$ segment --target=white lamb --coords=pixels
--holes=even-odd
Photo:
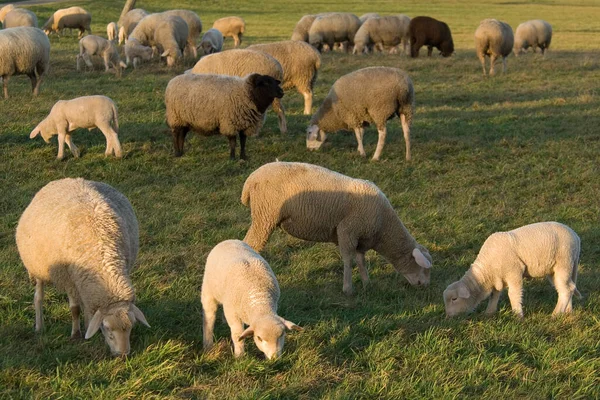
[[[118,135],[118,120],[117,109],[113,101],[109,97],[96,95],[79,97],[71,100],[59,100],[52,108],[49,115],[34,128],[30,135],[31,139],[35,138],[39,133],[48,144],[51,137],[58,134],[58,141],[59,147],[57,159],[61,161],[64,156],[64,147],[65,141],[75,158],[79,157],[80,153],[71,138],[71,132],[78,128],[86,128],[90,130],[94,128],[100,129],[106,138],[107,144],[105,155],[109,156],[113,152],[117,158],[123,157]]]
[[[89,56],[97,55],[103,58],[105,67],[105,71],[108,72],[111,66],[115,69],[117,76],[121,75],[123,69],[127,67],[127,66],[120,58],[118,50],[114,41],[111,41],[95,35],[88,35],[79,40],[79,46],[80,51],[77,57],[77,70],[80,71],[81,63],[82,59],[89,68],[93,68],[93,64]]]
[[[107,36],[108,40],[109,40],[116,43],[117,39],[118,39],[117,24],[114,22],[110,22],[107,26]]]
[[[213,332],[218,305],[222,303],[225,316],[230,329],[234,348],[234,355],[238,357],[244,355],[244,339],[253,336],[255,343],[268,359],[278,358],[283,350],[285,338],[285,330],[303,330],[299,326],[279,316],[277,310],[280,291],[277,280],[268,263],[246,243],[238,240],[226,240],[213,248],[208,256],[203,279],[201,297],[203,309],[203,343],[205,351],[213,347]],[[244,324],[248,326],[245,330]]]
[[[449,285],[443,294],[447,317],[474,310],[477,305],[491,295],[486,313],[491,314],[497,311],[499,297],[504,288],[508,286],[508,294],[513,312],[519,317],[523,316],[522,302],[523,286],[523,279],[527,277],[538,278],[547,277],[555,287],[558,293],[558,301],[553,314],[572,312],[572,294],[582,297],[576,287],[577,273],[580,251],[580,240],[577,234],[568,226],[555,222],[542,222],[527,225],[511,231],[494,233],[486,239],[476,259],[470,268],[460,280]]]

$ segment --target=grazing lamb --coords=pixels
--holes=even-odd
[[[31,80],[33,96],[37,96],[43,77],[48,70],[49,65],[50,47],[50,43],[46,35],[39,28],[25,27],[19,27],[5,29],[0,31],[0,53],[2,56],[0,59],[0,77],[2,77],[4,98],[8,98],[8,83],[10,76],[17,75],[27,75]]]
[[[245,22],[242,18],[234,16],[226,17],[216,20],[213,24],[212,28],[216,29],[220,31],[224,37],[232,37],[234,41],[234,47],[238,47],[242,41],[242,37],[245,32]]]
[[[404,15],[397,16],[377,17],[371,17],[364,22],[356,33],[354,40],[355,44],[353,54],[359,54],[363,52],[367,53],[375,46],[382,49],[385,47],[390,48],[390,53],[394,52],[395,48],[403,41],[406,54],[408,52],[409,40],[408,29],[410,22],[410,18]]]
[[[67,178],[50,182],[37,193],[20,218],[16,231],[16,242],[21,259],[30,276],[36,283],[34,302],[36,314],[35,331],[40,332],[43,327],[43,310],[44,284],[53,283],[58,289],[67,292],[72,318],[71,339],[81,338],[80,312],[83,307],[86,340],[91,338],[100,328],[113,356],[124,356],[130,353],[130,335],[133,325],[138,321],[149,327],[145,317],[140,309],[134,304],[135,296],[129,274],[135,263],[139,245],[138,224],[133,208],[125,196],[107,184],[80,179]]]
[[[176,15],[167,15],[156,28],[154,32],[153,43],[159,50],[161,53],[161,57],[166,57],[168,67],[172,67],[178,59],[182,58],[185,49],[188,43],[188,27],[186,22],[180,17]]]
[[[475,32],[475,43],[477,55],[481,63],[484,75],[486,75],[485,60],[486,55],[490,57],[490,66],[489,75],[495,75],[495,62],[497,58],[502,57],[503,67],[503,73],[506,73],[506,59],[512,51],[514,40],[512,28],[507,23],[494,19],[484,19]]]
[[[277,60],[281,65],[283,69],[283,79],[282,88],[285,90],[295,87],[299,93],[303,95],[304,99],[304,115],[310,115],[312,110],[313,92],[313,88],[321,63],[320,53],[307,43],[291,40],[286,41],[264,44],[260,44],[249,46],[248,49],[262,52],[268,54]]]
[[[153,54],[153,50],[151,47],[143,45],[136,39],[130,37],[127,41],[124,47],[124,51],[126,58],[126,66],[133,64],[134,69],[143,61],[151,61]]]
[[[511,231],[494,233],[487,238],[470,268],[460,280],[449,285],[443,293],[446,313],[450,317],[474,310],[477,305],[491,295],[486,314],[494,314],[497,310],[499,297],[504,288],[508,286],[508,294],[513,312],[519,317],[523,317],[522,300],[524,277],[540,278],[547,276],[558,292],[558,301],[553,314],[572,312],[572,294],[582,297],[576,287],[577,273],[580,251],[580,240],[577,234],[568,226],[555,222],[542,222],[527,225]]]
[[[182,156],[185,138],[188,131],[193,130],[205,136],[220,134],[229,137],[230,153],[230,158],[235,159],[236,136],[239,135],[241,148],[240,159],[246,159],[245,147],[246,137],[256,135],[262,126],[266,110],[275,98],[283,98],[283,91],[279,86],[280,82],[270,76],[257,74],[251,74],[243,78],[231,76],[203,74],[184,74],[171,79],[165,91],[166,121],[172,132],[175,151],[175,156]]]
[[[225,317],[230,328],[235,358],[244,355],[244,338],[253,337],[256,345],[265,355],[268,360],[280,357],[284,346],[286,330],[303,330],[299,326],[279,316],[277,310],[280,291],[275,275],[267,262],[247,244],[238,240],[226,240],[215,246],[208,255],[204,272],[201,295],[203,311],[203,348],[208,351],[213,345],[213,333],[218,305],[222,304]],[[244,325],[248,326],[245,330]]]
[[[6,14],[4,19],[3,24],[4,29],[18,27],[33,27],[38,28],[38,22],[37,17],[32,11],[25,9],[19,8],[15,8]]]
[[[122,20],[120,20],[118,24],[122,27],[119,30],[119,44],[123,44],[128,38],[131,33],[135,28],[140,21],[149,14],[145,10],[141,9],[133,9],[126,13]]]
[[[433,47],[436,47],[440,52],[442,56],[447,57],[451,56],[454,51],[454,45],[450,30],[447,24],[430,17],[422,16],[411,19],[409,26],[409,32],[411,47],[411,57],[415,58],[418,57],[421,46],[427,46],[428,50],[428,56],[432,55]]]
[[[319,51],[322,51],[324,43],[328,45],[330,49],[333,49],[335,43],[345,44],[345,49],[347,52],[354,43],[354,37],[361,24],[359,19],[356,15],[349,13],[333,13],[317,17],[312,24],[309,31],[309,43]]]
[[[427,285],[430,279],[431,257],[427,249],[416,242],[399,219],[387,198],[372,182],[351,178],[316,165],[288,162],[274,162],[261,166],[249,176],[244,185],[241,198],[242,203],[251,208],[252,224],[243,240],[260,253],[274,229],[279,226],[293,237],[316,242],[332,242],[338,244],[344,265],[343,293],[352,294],[352,259],[355,257],[364,286],[369,282],[368,273],[365,263],[365,253],[372,249],[384,256],[412,285]]]
[[[358,144],[358,151],[361,156],[366,156],[363,146],[363,140],[364,128],[373,122],[378,129],[379,137],[373,160],[378,160],[384,147],[387,133],[386,122],[397,115],[400,117],[406,146],[406,160],[411,160],[410,141],[410,131],[414,110],[414,91],[411,79],[405,72],[397,68],[385,67],[367,67],[342,76],[333,85],[323,103],[311,119],[307,132],[307,148],[311,150],[319,149],[326,138],[326,132],[334,132],[340,130],[354,130]]]
[[[552,37],[552,27],[548,22],[539,19],[537,20],[531,20],[523,23],[518,26],[515,33],[514,50],[515,55],[517,56],[522,52],[526,52],[529,47],[533,48],[534,54],[536,51],[536,47],[540,48],[543,56],[545,55],[545,51],[549,48]]]
[[[47,21],[42,28],[47,35],[51,33],[58,33],[66,28],[73,29],[79,29],[79,38],[83,37],[85,30],[89,34],[93,34],[90,27],[92,18],[91,14],[81,7],[69,7],[71,8],[57,10]]]
[[[107,26],[107,36],[108,40],[109,40],[116,43],[118,37],[117,24],[114,22],[110,22]]]
[[[95,35],[88,35],[79,40],[79,54],[77,57],[77,70],[80,71],[81,63],[82,59],[89,68],[93,68],[93,64],[89,56],[95,55],[99,56],[104,60],[105,70],[107,73],[111,66],[115,69],[117,76],[121,76],[122,70],[128,66],[120,59],[118,50],[114,42]]]
[[[359,17],[359,19],[361,23],[361,25],[364,24],[365,21],[370,18],[376,18],[381,16],[377,13],[366,13]]]
[[[118,120],[117,109],[113,101],[105,96],[96,95],[79,97],[71,100],[59,100],[52,108],[48,116],[35,127],[30,135],[31,140],[40,134],[47,144],[52,136],[58,135],[58,142],[59,146],[57,159],[62,160],[64,153],[64,143],[66,142],[74,157],[79,158],[80,152],[71,139],[71,132],[78,128],[86,128],[90,130],[97,127],[106,137],[107,144],[105,155],[109,156],[112,152],[118,158],[122,157],[122,152],[118,136]]]
[[[232,49],[227,51],[206,56],[202,58],[196,63],[191,72],[197,74],[218,74],[242,77],[252,73],[256,73],[270,76],[280,82],[284,81],[284,75],[282,66],[275,58],[263,52],[244,49]],[[281,133],[287,133],[287,123],[284,109],[279,97],[275,97],[272,106],[278,117],[278,124]]]
[[[202,38],[198,48],[201,48],[203,51],[203,55],[207,55],[215,53],[221,52],[223,47],[223,36],[219,30],[211,28],[204,34]]]

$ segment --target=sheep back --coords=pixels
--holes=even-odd
[[[454,46],[452,36],[449,28],[447,24],[430,17],[422,16],[411,19],[409,26],[409,32],[411,44],[411,57],[418,57],[419,50],[422,46],[435,47],[439,49],[444,57],[450,56],[454,51]]]
[[[204,55],[216,53],[222,51],[223,45],[223,36],[221,32],[217,29],[211,28],[205,32],[199,45],[203,50]]]
[[[169,16],[177,16],[181,18],[186,22],[188,29],[187,42],[191,47],[195,48],[197,39],[202,31],[202,24],[201,20],[198,15],[194,12],[189,10],[183,10],[180,9],[176,10],[169,10],[162,13]]]
[[[225,17],[214,21],[212,28],[219,30],[223,35],[225,37],[229,36],[229,37],[245,33],[245,22],[242,18],[235,16]]]
[[[142,9],[133,9],[126,13],[121,22],[119,20],[119,25],[124,28],[125,38],[129,37],[129,36],[134,29],[141,20],[148,15],[148,12]]]
[[[218,74],[242,77],[252,73],[256,73],[270,76],[282,82],[284,74],[282,66],[276,59],[269,55],[262,52],[245,49],[232,49],[226,51],[209,55],[201,58],[190,71],[195,74]]]
[[[380,17],[381,16],[377,13],[366,13],[359,17],[359,19],[361,23],[361,25],[364,24],[364,23],[367,19],[376,17]]]
[[[354,40],[356,45],[355,50],[360,53],[364,47],[373,44],[379,44],[392,47],[400,44],[403,39],[407,41],[408,27],[411,19],[402,15],[400,16],[372,17],[367,19],[361,26],[357,32]]]
[[[16,8],[6,14],[3,24],[4,28],[23,27],[38,27],[38,22],[37,17],[32,11],[20,8]]]

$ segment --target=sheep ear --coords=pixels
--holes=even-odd
[[[281,318],[282,323],[283,323],[288,330],[302,331],[305,330],[301,327],[290,321],[286,320],[283,318]]]
[[[128,68],[127,67],[127,64],[122,61],[120,61],[119,65],[124,69]]]
[[[30,134],[29,138],[32,139],[36,137],[41,131],[39,126],[40,125],[36,126]]]
[[[251,73],[247,78],[248,83],[250,83],[253,87],[256,86],[258,80],[260,76],[260,74],[256,73]]]
[[[93,317],[89,323],[88,328],[85,335],[85,339],[88,339],[94,336],[100,328],[103,318],[102,314],[100,310],[97,310]]]
[[[418,248],[415,248],[412,253],[413,257],[414,257],[417,264],[423,268],[428,269],[432,267],[431,263],[423,254]]]
[[[254,328],[250,326],[239,336],[238,341],[241,341],[249,337],[252,337],[254,334]]]
[[[165,50],[161,55],[161,57],[166,57],[170,54],[170,50]]]
[[[460,285],[458,289],[458,295],[461,299],[462,298],[466,299],[470,297],[470,293],[467,287],[463,285]]]
[[[137,320],[147,327],[150,328],[150,326],[141,310],[134,304],[133,303],[129,306],[132,311],[136,319]]]

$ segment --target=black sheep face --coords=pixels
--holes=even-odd
[[[281,82],[267,75],[253,74],[250,78],[250,82],[254,88],[260,95],[260,97],[270,97],[271,99],[278,98],[283,98],[284,93],[280,86]]]
[[[443,42],[440,47],[442,57],[447,57],[451,56],[454,52],[454,47],[452,39],[449,40],[444,42]]]

